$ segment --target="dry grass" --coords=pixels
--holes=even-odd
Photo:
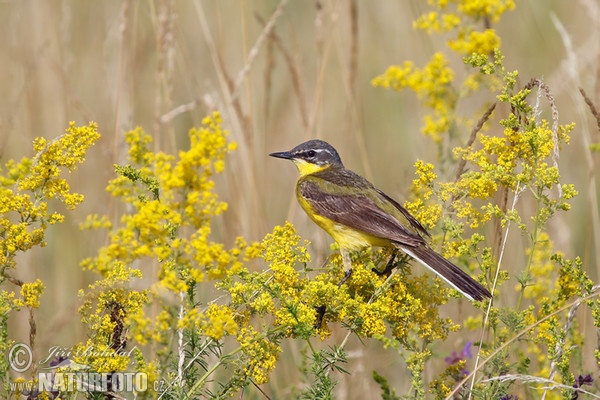
[[[117,213],[103,188],[113,174],[112,164],[124,160],[123,132],[138,125],[154,133],[156,148],[171,152],[185,145],[187,130],[213,109],[219,109],[239,148],[230,159],[226,174],[218,179],[218,190],[231,207],[214,227],[216,238],[230,244],[238,234],[257,241],[275,225],[292,219],[302,236],[311,240],[317,264],[327,256],[330,241],[299,212],[292,194],[296,171],[267,157],[268,152],[288,149],[308,138],[319,137],[335,144],[348,166],[373,180],[380,188],[403,200],[416,158],[433,159],[436,148],[418,132],[422,113],[411,93],[394,93],[371,87],[369,81],[389,65],[411,59],[421,65],[434,50],[443,50],[443,41],[412,30],[411,21],[426,8],[425,1],[364,3],[353,0],[299,2],[175,0],[102,2],[20,0],[3,2],[0,8],[0,72],[3,94],[0,100],[0,161],[30,155],[30,141],[36,136],[53,137],[61,133],[71,119],[79,123],[98,121],[103,138],[84,167],[70,177],[75,189],[85,194],[87,200],[72,220],[49,230],[48,247],[21,257],[19,279],[42,278],[47,288],[37,326],[40,352],[52,345],[69,346],[84,337],[74,311],[78,302],[76,291],[94,278],[81,271],[78,261],[92,254],[104,238],[79,234],[77,224],[89,212]],[[557,217],[552,226],[557,247],[569,256],[582,255],[593,279],[599,280],[600,219],[598,215],[596,159],[586,148],[600,139],[596,118],[590,112],[591,103],[600,106],[600,32],[597,27],[598,6],[592,0],[580,0],[575,7],[559,1],[519,2],[515,13],[507,15],[499,27],[509,67],[519,69],[523,85],[532,78],[544,78],[560,113],[560,122],[576,121],[578,126],[559,163],[566,182],[574,182],[581,194],[564,220]],[[350,370],[363,369],[364,375],[339,384],[340,398],[363,398],[359,394],[375,390],[370,374],[373,369],[386,372],[399,391],[407,381],[402,360],[380,357],[380,350],[351,338],[348,348],[354,356]],[[268,390],[285,394],[285,383],[296,377],[296,366],[292,363],[279,369]],[[475,311],[468,305],[452,301],[444,312],[460,318]],[[460,337],[433,350],[442,357],[460,346]],[[27,316],[13,322],[15,339],[27,331]],[[481,104],[465,104],[465,114],[475,115]],[[299,351],[292,342],[287,349],[291,361]],[[344,339],[342,330],[328,339],[328,344]],[[454,60],[457,73],[465,71],[459,60]],[[590,323],[583,329],[593,338]],[[510,242],[504,256],[510,260]],[[465,143],[470,132],[463,132]]]

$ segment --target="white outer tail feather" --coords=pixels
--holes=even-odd
[[[409,247],[400,247],[401,250],[416,260],[440,277],[445,281],[451,286],[457,290],[464,296],[470,300],[474,302],[474,298],[470,295],[466,293],[449,280],[447,278],[431,267],[417,256],[413,253]]]

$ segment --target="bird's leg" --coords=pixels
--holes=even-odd
[[[322,305],[315,308],[317,314],[315,323],[314,328],[316,329],[320,329],[323,322],[325,312],[326,312],[326,305]]]
[[[344,249],[340,249],[341,254],[343,263],[345,270],[344,276],[338,285],[338,289],[349,279],[352,274],[352,266],[349,251]],[[324,305],[315,307],[317,314],[315,325],[315,329],[319,329],[321,327],[324,317],[326,311],[326,307]]]
[[[340,252],[342,257],[343,264],[345,269],[345,274],[338,286],[338,288],[342,286],[350,277],[352,274],[352,265],[350,257],[350,254],[348,250],[340,248]]]
[[[380,271],[375,268],[371,270],[377,274],[377,275],[382,276],[382,275],[389,276],[395,267],[394,263],[399,250],[395,248],[394,248],[393,252],[389,260],[386,265],[385,269],[382,271]]]

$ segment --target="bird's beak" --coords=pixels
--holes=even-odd
[[[269,154],[269,155],[273,157],[291,160],[293,160],[294,157],[292,155],[289,151],[286,151],[282,152],[277,152]]]

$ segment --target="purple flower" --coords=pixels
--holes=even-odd
[[[450,356],[445,358],[445,362],[450,366],[455,364],[463,360],[466,360],[472,358],[471,348],[472,344],[472,341],[469,341],[459,353],[453,351]],[[455,378],[458,379],[467,375],[471,372],[463,367],[459,372],[460,376]]]
[[[592,378],[591,374],[586,374],[585,376],[581,375],[578,376],[576,380],[576,383],[577,387],[580,387],[584,385],[592,385],[593,381],[593,376]]]
[[[56,357],[53,361],[52,360],[49,364],[50,367],[60,367],[66,364],[63,362],[68,360],[68,358],[67,357],[59,356],[60,357]],[[67,364],[68,366],[68,363]]]
[[[460,353],[454,352],[448,357],[447,356],[444,360],[448,365],[452,365],[462,360],[464,360],[472,358],[471,348],[473,343],[472,341],[468,341]]]
[[[590,373],[585,375],[580,375],[576,378],[576,382],[573,386],[573,388],[577,389],[584,385],[592,385],[593,381],[593,378]],[[579,396],[579,391],[575,390],[571,396],[571,400],[577,400]]]

